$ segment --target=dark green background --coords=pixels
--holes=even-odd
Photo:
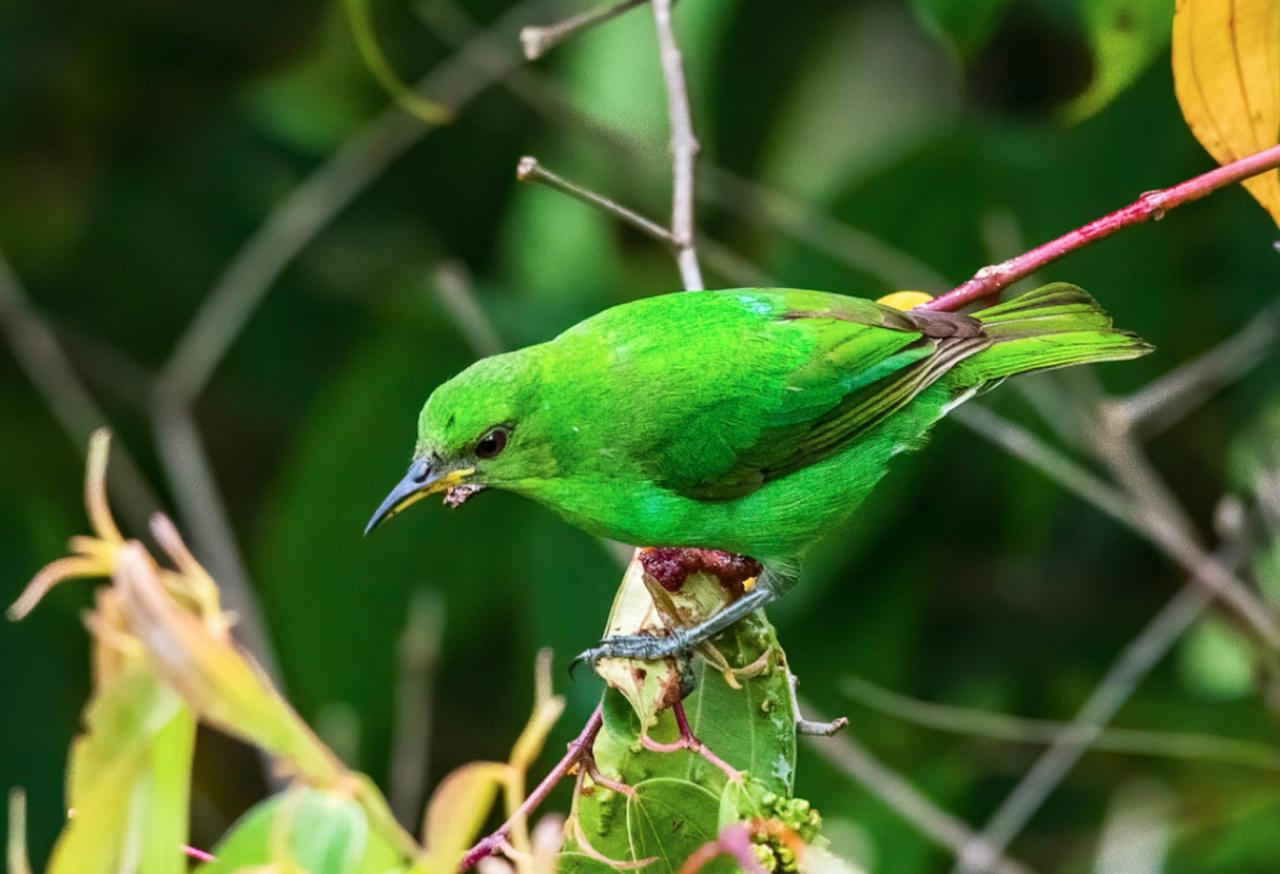
[[[433,780],[467,759],[503,757],[528,712],[534,649],[553,645],[560,663],[599,635],[620,569],[596,542],[515,497],[488,493],[455,514],[427,504],[365,541],[359,535],[370,511],[404,469],[422,399],[473,356],[433,291],[441,260],[463,261],[507,344],[543,340],[597,309],[679,285],[667,252],[563,195],[515,182],[514,163],[525,153],[651,216],[666,216],[669,182],[663,97],[649,12],[642,9],[559,50],[533,68],[554,96],[627,134],[639,149],[618,151],[573,120],[536,110],[500,86],[489,88],[449,127],[433,132],[358,197],[288,267],[231,348],[195,409],[294,704],[324,733],[354,739],[353,764],[386,781],[397,639],[414,592],[436,592],[447,612],[429,755]],[[0,7],[0,245],[165,502],[171,498],[153,446],[144,377],[161,366],[226,263],[285,196],[387,104],[355,53],[338,4],[49,0]],[[1090,83],[1092,62],[1077,3],[1022,0],[981,20],[975,5],[956,32],[965,52],[933,37],[914,13],[937,3],[682,1],[678,13],[704,158],[889,241],[956,283],[979,267],[1212,165],[1179,116],[1164,48],[1137,83],[1094,118],[1068,126],[1061,110]],[[980,824],[1033,759],[1033,748],[938,734],[853,705],[839,690],[847,672],[927,698],[1045,718],[1069,719],[1117,652],[1181,583],[1182,575],[1131,534],[954,423],[944,423],[925,452],[903,461],[851,531],[838,533],[803,585],[772,614],[806,693],[829,713],[848,713],[862,742],[956,816]],[[1109,390],[1127,392],[1214,345],[1276,296],[1275,225],[1241,190],[1230,190],[1052,266],[1041,277],[1079,282],[1159,348],[1147,360],[1098,370]],[[1280,852],[1275,773],[1222,764],[1089,754],[1014,844],[1013,854],[1046,871],[1088,870],[1116,794],[1154,783],[1172,797],[1173,871],[1273,871]],[[67,584],[21,626],[0,628],[0,783],[28,788],[34,858],[43,859],[59,826],[63,760],[88,688],[86,637],[79,621],[90,587]],[[84,525],[79,503],[80,455],[6,348],[0,355],[0,599],[7,600]],[[1120,714],[1119,725],[1275,740],[1275,716],[1249,686],[1215,681],[1216,663],[1184,651],[1167,660]],[[1280,372],[1273,360],[1153,443],[1154,459],[1203,525],[1228,482],[1228,450],[1268,406]],[[837,847],[886,872],[945,870],[950,861],[868,794],[803,750],[797,786],[824,811]],[[895,288],[759,221],[747,210],[700,207],[699,226],[786,284],[877,296]],[[193,840],[206,846],[264,790],[255,759],[230,741],[201,735]],[[374,17],[392,62],[410,79],[450,56],[453,48],[406,4],[376,3]],[[551,748],[575,731],[599,693],[597,680],[579,678]],[[985,400],[1042,433],[1045,426],[1008,387]],[[519,22],[549,22],[576,8],[525,6]],[[468,3],[477,20],[495,20],[500,2]]]

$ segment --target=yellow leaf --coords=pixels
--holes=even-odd
[[[1185,118],[1195,137],[1221,165],[1276,145],[1280,138],[1280,0],[1178,0],[1173,20],[1172,59],[1176,96]],[[1280,225],[1280,174],[1274,170],[1243,182],[1247,189]]]
[[[456,870],[459,862],[483,825],[501,787],[508,778],[511,768],[506,763],[490,762],[477,762],[462,766],[446,776],[432,795],[425,814],[424,837],[427,848],[427,859],[420,862],[419,867],[426,871],[447,872]]]
[[[901,310],[908,310],[933,300],[932,296],[921,291],[904,290],[891,293],[876,300],[880,304]]]

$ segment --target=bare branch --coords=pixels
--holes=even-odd
[[[1024,744],[1051,744],[1072,725],[1068,722],[1028,718],[973,708],[943,704],[912,697],[883,687],[856,676],[846,676],[843,686],[845,693],[858,703],[883,714],[938,731]],[[1090,747],[1093,751],[1211,761],[1280,772],[1280,753],[1268,745],[1235,738],[1191,732],[1174,732],[1116,728],[1101,729]]]
[[[672,215],[671,231],[675,241],[679,271],[686,290],[698,290],[704,288],[696,251],[694,223],[695,167],[699,146],[693,130],[690,105],[683,61],[672,23],[672,0],[651,0],[667,94],[673,164]]]
[[[560,43],[585,30],[604,23],[641,4],[647,0],[622,0],[619,2],[590,9],[557,23],[545,26],[528,26],[521,29],[519,38],[526,60],[536,61]]]
[[[1207,608],[1212,600],[1209,589],[1193,580],[1187,583],[1122,651],[1066,729],[1052,743],[988,820],[981,835],[958,853],[957,871],[978,872],[991,870],[999,852],[1006,847],[1098,736],[1138,686],[1176,641]],[[1214,557],[1214,566],[1235,569],[1243,561],[1243,550],[1233,547]]]
[[[737,175],[712,163],[702,162],[705,185],[697,186],[696,195],[754,224],[760,224],[801,240],[858,271],[868,273],[895,287],[944,290],[950,283],[917,259],[866,232],[834,220],[810,206]],[[632,161],[647,159],[651,155],[630,136],[578,111],[547,78],[528,68],[518,67],[504,74],[500,84],[539,114],[565,121]],[[742,286],[769,287],[778,282],[721,244],[698,233],[697,240],[701,260],[726,279]],[[413,7],[427,28],[455,46],[476,33],[477,25],[458,4],[449,0],[422,0]],[[499,47],[486,55],[477,54],[477,61],[491,70],[506,65],[506,56]]]
[[[609,198],[549,170],[532,156],[524,156],[517,164],[516,176],[520,181],[540,183],[589,205],[600,209],[614,218],[672,249],[678,256],[679,248],[671,231],[651,219]],[[772,278],[723,244],[698,235],[707,263],[718,273],[732,282],[749,287],[767,287],[775,283]]]
[[[1145,436],[1152,436],[1171,426],[1224,387],[1237,381],[1273,351],[1280,334],[1280,309],[1273,305],[1265,308],[1236,333],[1199,357],[1184,364],[1127,397],[1108,402],[1108,415]]]
[[[475,844],[466,854],[459,865],[459,871],[467,871],[480,860],[490,855],[503,846],[510,831],[517,822],[526,822],[528,817],[550,793],[560,781],[590,754],[595,740],[603,724],[602,704],[596,707],[578,736],[569,745],[566,753],[541,782],[525,799],[514,814],[496,830]]]
[[[809,747],[841,772],[853,779],[898,813],[928,839],[959,854],[967,847],[979,845],[982,840],[970,827],[929,800],[901,776],[882,764],[847,731],[832,738],[806,738]],[[991,856],[996,860],[991,867],[1002,874],[1026,874],[1030,870],[1022,863],[1003,857],[1000,849],[991,849]],[[812,713],[815,708],[806,701],[803,709]]]
[[[544,167],[537,159],[531,156],[523,156],[518,163],[516,177],[519,181],[538,182],[606,212],[623,223],[656,240],[677,250],[679,246],[671,231],[657,223],[607,197],[568,180]]]

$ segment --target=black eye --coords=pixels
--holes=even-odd
[[[509,430],[504,427],[495,427],[488,431],[478,440],[475,450],[476,456],[483,459],[493,458],[500,454],[507,445],[509,437]]]

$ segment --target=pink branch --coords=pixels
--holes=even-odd
[[[589,755],[595,739],[603,724],[602,710],[603,704],[598,704],[577,738],[569,744],[565,755],[529,795],[514,814],[496,830],[475,844],[465,855],[459,865],[459,871],[466,871],[481,859],[490,855],[505,845],[507,836],[516,822],[527,818],[569,772]]]
[[[681,737],[672,743],[664,743],[653,740],[642,732],[640,739],[641,745],[652,752],[671,753],[687,750],[701,757],[724,773],[729,781],[741,782],[741,773],[731,765],[714,753],[694,735],[688,721],[681,701],[677,701],[671,706]]]
[[[735,823],[727,826],[721,832],[717,839],[707,842],[690,854],[680,868],[678,874],[697,874],[711,861],[721,856],[728,856],[734,859],[742,870],[751,874],[767,874],[754,850],[750,823]]]
[[[1167,211],[1205,196],[1217,190],[1280,166],[1280,144],[1165,189],[1145,193],[1132,203],[1025,253],[998,264],[982,268],[968,281],[920,307],[927,310],[953,311],[975,300],[992,295],[1062,257],[1127,227],[1162,217]]]

